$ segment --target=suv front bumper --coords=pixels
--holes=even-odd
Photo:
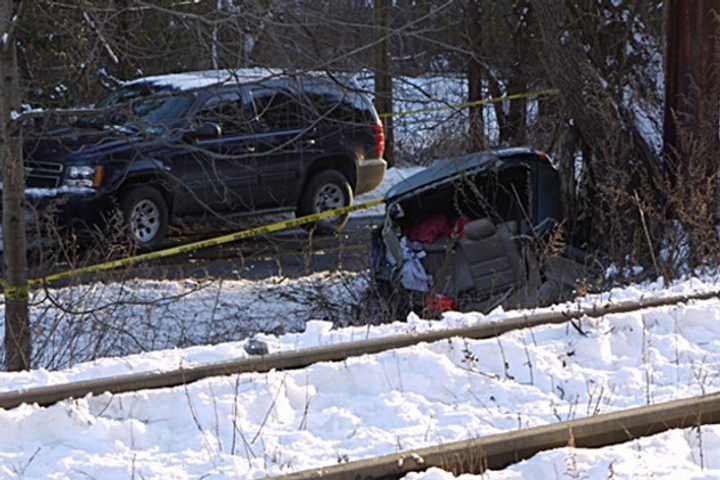
[[[43,222],[51,222],[54,226],[67,227],[82,225],[91,226],[101,224],[110,216],[115,207],[109,196],[91,188],[60,187],[53,189],[47,189],[29,188],[25,190],[25,212],[26,224],[31,226]],[[2,214],[2,207],[0,203],[0,218]]]

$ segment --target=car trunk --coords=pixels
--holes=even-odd
[[[414,305],[432,309],[454,308],[487,311],[498,305],[517,307],[537,304],[542,278],[533,249],[536,238],[547,234],[559,221],[559,182],[556,173],[548,163],[539,161],[534,154],[499,162],[489,156],[480,164],[476,159],[471,166],[465,165],[453,174],[441,177],[425,172],[427,183],[414,179],[394,195],[390,191],[385,226],[374,235],[373,269],[377,278],[395,287],[399,285],[414,299]]]

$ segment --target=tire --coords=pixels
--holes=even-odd
[[[301,196],[295,216],[299,217],[332,209],[352,205],[353,195],[351,187],[346,177],[336,170],[324,170],[313,176],[307,184]],[[349,213],[338,217],[309,224],[304,228],[322,233],[332,233],[339,232],[346,224],[349,218]]]
[[[168,208],[166,200],[159,191],[151,187],[139,187],[128,191],[121,197],[121,208],[129,236],[134,245],[141,249],[150,249],[158,246],[165,238],[168,228]]]

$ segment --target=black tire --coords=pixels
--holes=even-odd
[[[151,249],[157,247],[165,238],[167,233],[169,216],[167,202],[161,193],[153,187],[135,187],[122,195],[120,205],[129,237],[135,246],[141,249]],[[136,218],[132,216],[141,216]]]
[[[336,170],[324,170],[314,175],[307,184],[301,196],[296,213],[299,217],[331,209],[352,205],[353,195],[352,189],[346,177]],[[349,213],[338,217],[305,225],[306,229],[322,233],[330,233],[339,232],[346,224],[349,218]]]

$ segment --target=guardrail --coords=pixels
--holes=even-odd
[[[45,406],[67,399],[102,394],[107,392],[115,394],[148,389],[178,386],[210,377],[253,372],[262,372],[303,368],[318,362],[340,361],[353,357],[406,347],[426,342],[434,342],[457,337],[475,339],[492,338],[510,331],[551,324],[558,324],[585,317],[599,317],[680,303],[695,300],[702,300],[720,297],[720,291],[710,291],[691,295],[679,295],[662,298],[636,300],[569,310],[522,314],[497,322],[469,327],[447,329],[339,343],[331,345],[205,364],[161,372],[144,372],[20,390],[0,393],[0,408],[14,408],[24,403]]]

